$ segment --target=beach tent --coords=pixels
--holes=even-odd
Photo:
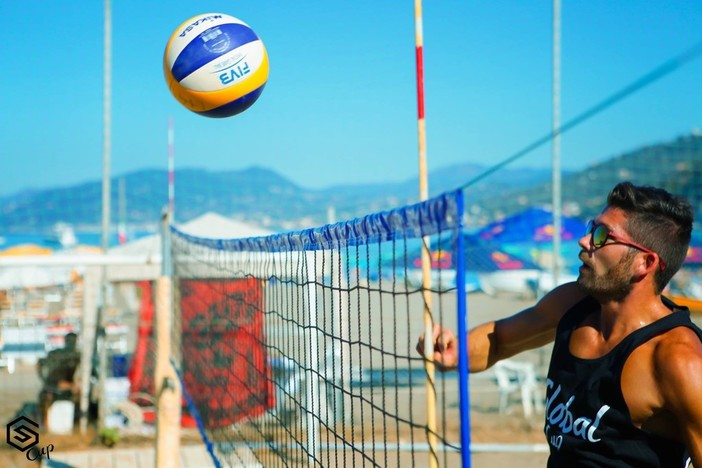
[[[266,236],[272,234],[272,232],[258,226],[228,218],[213,212],[208,212],[181,225],[176,226],[178,230],[194,236],[213,239],[228,239]],[[154,234],[109,249],[109,255],[145,255],[150,259],[161,258],[161,238],[159,234]]]
[[[523,295],[528,295],[532,294],[542,269],[535,263],[527,258],[510,253],[493,243],[482,240],[476,236],[466,235],[464,239],[465,251],[465,263],[467,272],[476,271],[479,289],[488,294],[492,295],[505,292]]]
[[[479,230],[477,234],[480,239],[495,242],[499,244],[528,242],[535,243],[552,242],[554,233],[553,218],[552,212],[541,208],[531,208],[490,224]],[[561,226],[561,239],[565,241],[571,240],[576,241],[585,234],[586,222],[578,218],[569,216],[563,216]]]
[[[493,242],[482,240],[477,236],[464,233],[463,238],[465,267],[466,271],[485,272],[526,269],[540,269],[537,265],[532,261],[507,252]],[[455,269],[454,247],[455,239],[445,242],[444,248],[437,247],[436,243],[432,243],[432,248],[430,253],[431,267],[436,270],[442,270]],[[406,267],[410,269],[414,268],[421,269],[421,246],[412,247],[407,255],[408,262],[404,262],[402,254],[398,259],[388,259],[383,262],[383,268],[402,268]]]
[[[476,235],[481,239],[499,245],[502,250],[522,258],[529,258],[542,268],[550,270],[553,264],[553,238],[554,232],[552,212],[541,208],[530,208],[521,212],[490,224],[477,231]],[[586,228],[586,222],[578,218],[570,216],[562,216],[561,235],[560,263],[563,267],[564,273],[573,274],[578,264],[578,254],[580,250],[578,240],[584,235]]]
[[[530,260],[516,256],[503,250],[493,243],[482,240],[478,236],[464,234],[464,258],[466,282],[466,291],[471,292],[480,289],[492,293],[506,290],[525,293],[529,291],[530,283],[536,279],[540,269],[535,263]],[[443,249],[434,248],[430,253],[432,272],[432,283],[444,285],[455,285],[455,264],[453,240]],[[421,247],[411,250],[408,255],[406,265],[408,278],[412,284],[421,284]],[[401,260],[387,261],[383,264],[383,268],[390,269],[394,266],[404,270],[405,261]]]

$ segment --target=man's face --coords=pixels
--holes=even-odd
[[[632,250],[629,246],[610,241],[598,249],[591,244],[591,237],[589,233],[580,239],[579,244],[582,249],[579,257],[583,264],[579,269],[578,283],[585,292],[600,302],[621,301],[631,292],[633,285],[631,267],[638,251]],[[629,238],[623,227],[626,220],[624,212],[618,209],[608,208],[599,216],[595,219],[595,223],[607,226],[608,230],[623,238]]]
[[[635,257],[635,252],[627,252],[621,256],[620,261],[607,270],[587,267],[580,269],[580,273],[577,280],[582,290],[600,302],[621,301],[630,293],[633,287],[633,276],[630,270]]]

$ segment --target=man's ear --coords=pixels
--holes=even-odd
[[[644,255],[640,255],[641,259],[638,261],[640,265],[639,267],[642,275],[648,273],[654,273],[659,267],[659,260],[655,254],[651,253],[644,253]]]

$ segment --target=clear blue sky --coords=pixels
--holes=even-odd
[[[167,168],[167,117],[175,118],[175,168],[198,167],[216,170],[236,170],[256,165],[272,168],[303,187],[319,188],[333,185],[405,180],[418,175],[413,1],[195,1],[113,0],[112,148],[111,173],[116,176],[142,168]],[[423,1],[427,159],[430,170],[462,162],[492,163],[502,160],[551,130],[551,1],[427,0]],[[0,44],[2,97],[0,143],[3,174],[0,195],[30,188],[62,186],[102,179],[103,77],[103,2],[68,0],[0,0],[4,39]],[[702,39],[702,1],[631,1],[591,0],[562,2],[562,123],[572,118]],[[169,93],[162,74],[163,48],[174,29],[189,17],[204,12],[226,13],[248,22],[267,45],[271,66],[269,81],[259,101],[245,113],[223,120],[204,118],[181,107]],[[702,57],[561,137],[563,168],[574,168],[702,128]],[[518,164],[547,167],[551,161],[551,148],[547,144]]]

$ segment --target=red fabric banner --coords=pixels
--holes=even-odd
[[[263,314],[263,293],[260,279],[249,278],[236,280],[181,280],[179,285],[182,335],[182,364],[184,385],[198,410],[203,423],[208,429],[230,425],[244,418],[257,416],[275,405],[275,400],[270,368],[266,355]]]

